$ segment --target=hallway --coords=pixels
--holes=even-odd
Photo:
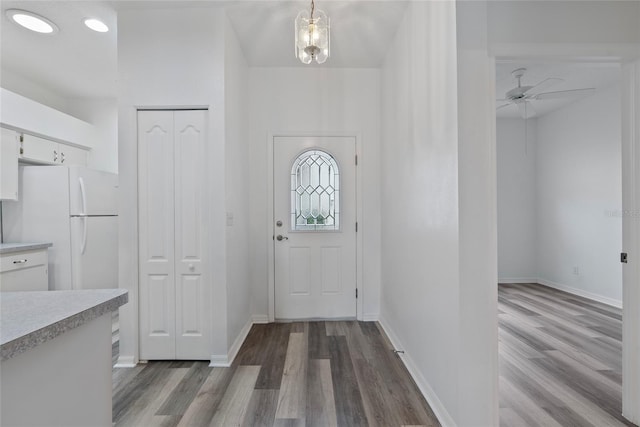
[[[129,369],[114,368],[113,399],[113,420],[115,426],[226,426],[231,425],[254,426],[400,426],[407,425],[436,426],[440,425],[384,334],[375,322],[342,321],[338,322],[306,322],[261,324],[253,326],[232,366],[228,368],[209,368],[207,362],[177,361],[154,361]]]

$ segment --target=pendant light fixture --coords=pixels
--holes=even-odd
[[[323,11],[319,10],[315,10],[315,5],[314,0],[312,0],[310,12],[305,10],[301,11],[298,15],[295,21],[295,47],[296,57],[301,60],[304,64],[309,64],[314,60],[319,64],[325,63],[330,54],[330,24],[329,19]]]

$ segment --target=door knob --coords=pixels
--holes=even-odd
[[[279,241],[285,240],[289,240],[287,239],[289,238],[281,235],[279,235],[275,238]]]
[[[189,264],[188,267],[190,271],[194,271],[195,269],[195,268],[194,264]]]

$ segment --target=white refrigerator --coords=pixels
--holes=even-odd
[[[19,173],[19,200],[14,202],[4,202],[2,211],[5,242],[50,242],[54,244],[49,249],[49,290],[118,288],[118,226],[117,207],[118,175],[77,166],[21,166]]]

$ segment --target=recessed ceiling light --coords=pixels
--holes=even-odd
[[[84,24],[89,28],[94,31],[104,33],[104,32],[108,32],[109,30],[108,26],[101,21],[97,19],[92,18],[88,18],[84,20]]]
[[[51,21],[41,16],[31,12],[17,9],[10,9],[6,11],[6,16],[19,25],[32,31],[45,34],[53,34],[58,32],[58,27]]]

